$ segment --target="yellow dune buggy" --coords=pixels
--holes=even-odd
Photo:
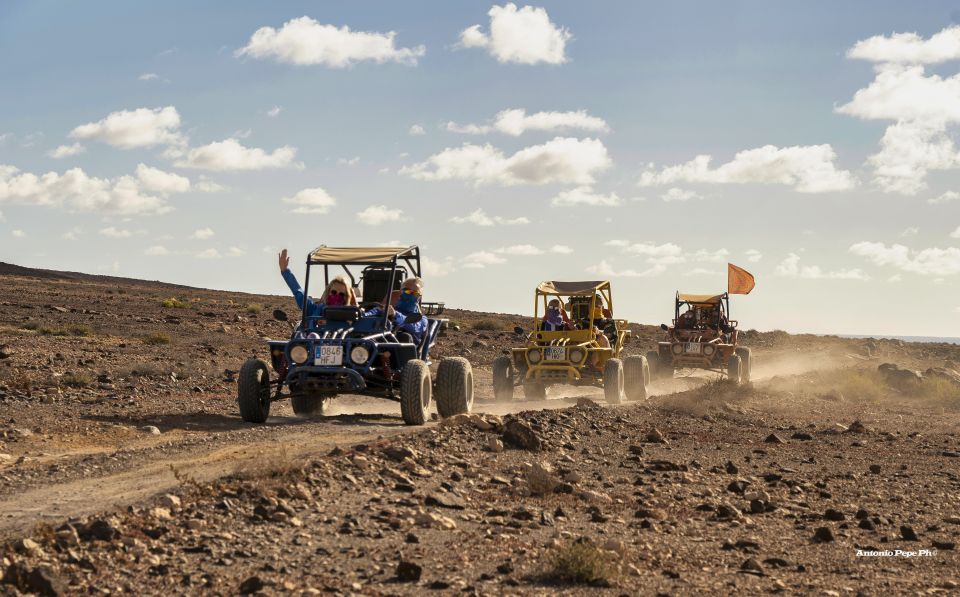
[[[523,347],[510,349],[508,353],[497,358],[493,365],[493,386],[496,399],[503,401],[512,400],[515,386],[522,385],[526,399],[545,399],[547,386],[556,384],[603,387],[606,401],[620,404],[624,399],[638,400],[647,398],[646,387],[650,380],[650,370],[645,357],[640,355],[629,356],[621,361],[620,354],[631,334],[626,320],[614,319],[611,287],[609,281],[592,281],[572,282],[546,281],[539,284],[535,291],[534,326]]]

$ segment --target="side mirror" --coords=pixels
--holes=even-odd
[[[523,335],[525,332],[524,328],[520,326],[515,326],[514,329],[514,333],[517,335]]]
[[[665,331],[669,331],[669,327],[665,324],[661,324],[660,326],[661,330]]]
[[[288,317],[284,310],[279,309],[275,309],[272,314],[274,319],[278,321],[288,321]]]

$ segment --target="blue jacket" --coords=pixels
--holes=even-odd
[[[426,318],[423,318],[419,321],[415,323],[405,323],[406,315],[396,310],[392,321],[395,327],[395,331],[405,331],[409,333],[413,336],[415,344],[419,345],[427,328],[428,323]],[[376,306],[364,313],[368,316],[382,315],[383,312],[380,306]]]
[[[295,276],[288,268],[281,273],[293,295],[299,308],[304,311],[304,301],[307,300],[307,307],[305,315],[308,317],[313,316],[323,316],[325,309],[325,304],[316,302],[305,296],[303,290]]]

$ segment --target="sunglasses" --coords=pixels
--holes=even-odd
[[[346,296],[346,292],[343,292],[335,290],[330,290],[329,293],[332,296]]]
[[[421,293],[415,290],[409,289],[410,288],[405,288],[404,290],[403,288],[403,293],[409,295],[415,295],[419,296]]]

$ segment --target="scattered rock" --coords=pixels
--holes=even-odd
[[[498,437],[494,436],[488,436],[487,443],[486,447],[488,451],[495,453],[503,452],[504,448],[504,444]]]
[[[911,526],[904,525],[900,527],[900,534],[903,539],[907,541],[919,541],[919,538],[917,534]]]
[[[559,483],[559,481],[554,474],[552,467],[546,463],[535,462],[526,473],[527,486],[532,495],[545,495],[553,492]]]
[[[856,420],[847,427],[846,432],[849,433],[864,433],[868,431],[864,424],[858,420]]]
[[[403,446],[390,445],[385,447],[381,450],[382,454],[391,460],[397,462],[401,462],[407,458],[414,459],[418,458],[418,453],[410,448]]]
[[[877,464],[871,464],[869,467],[869,472],[872,474],[880,474],[882,470],[882,469],[881,465]]]
[[[827,509],[824,514],[824,519],[831,521],[841,521],[845,520],[845,515],[841,511],[834,509]]]
[[[667,440],[664,436],[660,430],[656,428],[646,434],[645,439],[648,443],[667,443]]]
[[[422,567],[415,563],[404,560],[402,560],[397,564],[396,575],[397,579],[402,582],[417,582],[420,580],[422,573]]]
[[[791,435],[792,440],[793,439],[804,441],[810,441],[815,438],[809,433],[805,432],[796,432]]]
[[[147,425],[140,428],[143,431],[152,435],[161,435],[161,431],[158,427],[151,425]]]
[[[530,426],[516,419],[510,419],[505,425],[502,438],[505,444],[509,445],[516,448],[532,451],[540,451],[542,444],[540,437],[533,430]]]
[[[833,534],[830,528],[826,527],[818,527],[815,531],[813,538],[813,543],[820,543],[833,542],[835,539]]]
[[[766,437],[764,441],[766,443],[779,444],[783,444],[786,442],[775,433],[772,433]]]
[[[240,594],[252,594],[261,591],[265,588],[265,584],[259,576],[254,575],[249,577],[242,582],[239,587],[238,590]]]

